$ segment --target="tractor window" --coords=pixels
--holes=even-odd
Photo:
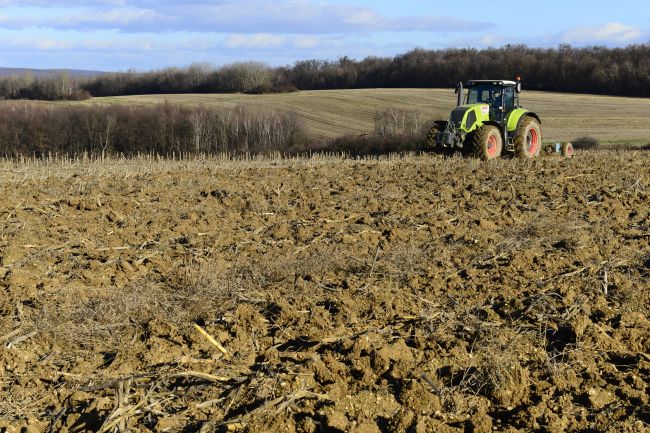
[[[469,89],[467,104],[485,103],[499,108],[502,88],[498,86],[488,85],[478,85]]]
[[[515,91],[514,87],[506,87],[504,90],[504,107],[506,112],[508,112],[514,109],[515,105]]]
[[[482,103],[489,98],[489,90],[486,90],[484,86],[478,86],[469,89],[467,104],[471,104]]]

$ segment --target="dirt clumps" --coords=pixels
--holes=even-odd
[[[487,163],[463,158],[411,157],[364,161],[333,158],[244,161],[109,161],[102,163],[4,164],[0,173],[0,344],[0,432],[96,431],[171,432],[543,432],[572,431],[641,432],[650,429],[650,335],[649,304],[650,159],[646,153],[583,152],[570,160],[548,157],[533,161],[498,160]]]

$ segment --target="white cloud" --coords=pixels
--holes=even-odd
[[[317,47],[321,43],[320,39],[314,36],[299,36],[294,39],[293,43],[294,47],[308,49]]]
[[[482,46],[491,47],[495,47],[503,45],[508,43],[508,38],[504,36],[493,33],[489,33],[484,35],[479,38],[479,44]]]
[[[25,2],[5,1],[5,5],[29,4],[40,8],[48,13],[15,15],[0,21],[0,25],[9,28],[24,28],[29,26],[46,27],[56,29],[116,29],[126,32],[162,32],[185,31],[242,33],[283,33],[328,34],[362,32],[401,31],[471,32],[491,26],[491,24],[470,21],[458,18],[437,16],[413,16],[391,17],[383,15],[370,7],[350,6],[312,0],[219,0],[210,2],[205,0],[171,1],[130,0],[121,2],[109,1],[86,1],[82,7],[77,2],[63,1],[44,2],[38,1]],[[66,6],[75,6],[66,10]]]
[[[40,25],[56,27],[67,27],[76,28],[83,27],[100,26],[104,27],[108,26],[117,27],[135,25],[141,25],[147,23],[155,23],[165,19],[165,16],[160,14],[155,11],[150,9],[130,8],[119,8],[115,9],[89,11],[82,13],[77,13],[69,15],[62,15],[47,19],[37,21]]]
[[[234,34],[226,37],[226,38],[223,42],[223,46],[227,48],[268,48],[281,46],[286,43],[287,38],[283,36],[270,34],[258,34],[250,35]]]
[[[141,39],[134,40],[112,39],[88,39],[75,41],[61,38],[44,38],[14,37],[12,38],[0,38],[0,44],[4,50],[26,50],[34,52],[77,51],[89,51],[102,52],[115,50],[136,51],[148,51],[154,49],[164,49],[167,45],[149,40]]]
[[[650,33],[634,26],[615,22],[596,26],[582,26],[570,28],[557,33],[542,35],[515,36],[490,32],[481,35],[477,38],[466,36],[451,39],[450,45],[455,46],[496,47],[512,44],[522,44],[534,47],[556,47],[561,44],[569,44],[577,47],[595,45],[600,45],[613,47],[622,46],[638,43],[647,43],[650,39]]]
[[[560,33],[556,39],[566,43],[589,44],[607,43],[620,44],[631,43],[640,39],[643,34],[642,30],[636,27],[625,25],[621,23],[614,22],[598,26],[582,26],[573,28]]]

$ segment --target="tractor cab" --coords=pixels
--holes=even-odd
[[[517,89],[520,88],[520,84],[514,81],[473,80],[468,83],[468,90],[466,100],[466,105],[481,104],[489,104],[490,119],[494,121],[502,123],[505,119],[508,113],[518,107],[519,103],[519,93]]]

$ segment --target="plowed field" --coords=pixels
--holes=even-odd
[[[580,153],[572,161],[547,156],[533,162],[503,159],[489,163],[464,158],[418,157],[378,160],[338,159],[180,162],[139,160],[86,163],[0,164],[0,432],[80,432],[84,431],[179,432],[490,432],[641,432],[650,430],[650,152]]]

